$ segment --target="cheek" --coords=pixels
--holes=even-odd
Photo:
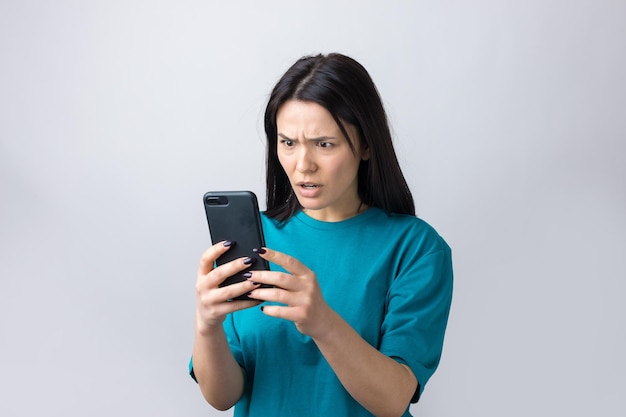
[[[277,157],[278,155],[278,160],[281,166],[286,172],[288,175],[289,173],[289,158],[280,152],[278,152]]]
[[[355,176],[358,170],[360,163],[360,159],[356,158],[352,159],[348,158],[342,159],[341,163],[335,165],[335,171],[340,172],[349,177]]]

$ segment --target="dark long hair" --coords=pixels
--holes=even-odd
[[[337,53],[303,57],[289,68],[272,90],[266,110],[264,120],[267,143],[266,182],[267,216],[285,221],[301,208],[285,172],[280,164],[277,153],[277,133],[276,115],[281,106],[287,101],[292,99],[317,103],[326,109],[333,117],[354,152],[355,147],[345,127],[346,122],[355,127],[359,137],[352,140],[361,140],[361,145],[369,148],[369,159],[361,162],[358,172],[358,193],[361,201],[369,206],[380,208],[388,212],[415,215],[414,201],[398,162],[393,146],[386,114],[377,90],[371,78],[363,66],[353,59]]]

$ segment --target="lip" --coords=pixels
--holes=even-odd
[[[315,197],[319,195],[323,186],[319,184],[312,182],[303,181],[296,183],[298,192],[302,197],[311,198]]]

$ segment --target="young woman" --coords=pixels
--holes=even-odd
[[[216,268],[214,262],[233,242],[217,243],[203,254],[198,271],[195,340],[190,371],[208,402],[222,411],[235,405],[235,416],[410,416],[409,403],[416,402],[439,362],[452,294],[452,272],[450,248],[431,226],[415,217],[413,200],[395,155],[385,112],[376,88],[366,70],[354,60],[339,53],[301,58],[284,74],[273,90],[264,116],[267,139],[267,211],[261,214],[267,247],[256,251],[271,263],[271,271],[247,271],[248,281],[219,288],[224,279],[249,267],[251,258],[236,260]],[[228,301],[247,293],[251,301]],[[260,284],[271,284],[274,288],[260,288]]]

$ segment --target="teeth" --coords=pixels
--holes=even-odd
[[[305,188],[309,188],[310,189],[319,187],[316,185],[303,184],[302,186]]]

